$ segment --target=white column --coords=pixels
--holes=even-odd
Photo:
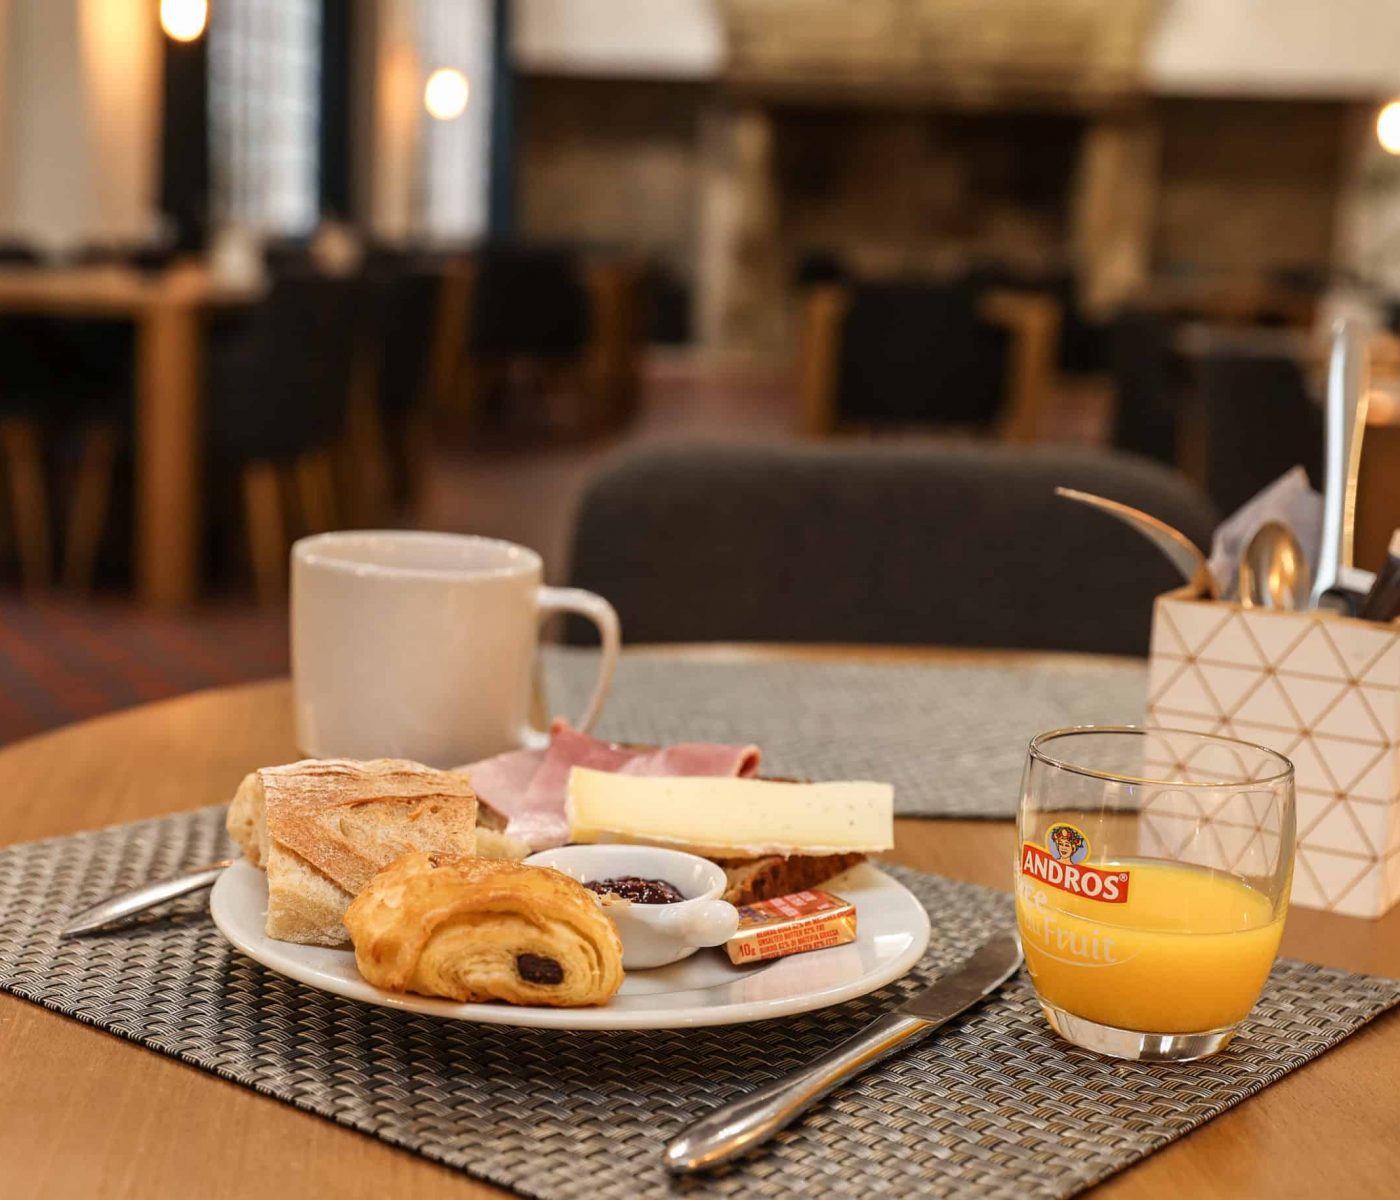
[[[133,242],[155,232],[158,152],[159,31],[153,6],[143,0],[4,0],[0,14],[0,235],[30,241],[51,252],[66,252],[86,242]]]
[[[86,161],[90,169],[84,230],[87,240],[111,243],[138,243],[156,234],[159,210],[162,50],[156,5],[147,0],[79,0],[79,32],[84,81]]]

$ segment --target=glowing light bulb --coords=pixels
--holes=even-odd
[[[1376,121],[1376,135],[1381,146],[1388,154],[1400,156],[1400,100],[1392,100],[1381,109]]]
[[[191,42],[199,38],[205,30],[208,16],[208,0],[161,0],[160,19],[163,31],[173,40],[181,42]]]
[[[464,73],[456,68],[444,67],[433,71],[427,79],[424,94],[425,108],[430,115],[439,120],[452,120],[462,115],[467,106],[470,92],[469,83]]]

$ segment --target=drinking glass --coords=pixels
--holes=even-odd
[[[1019,806],[1016,873],[1017,917],[1029,974],[1050,1026],[1067,1041],[1099,1053],[1127,1059],[1187,1061],[1224,1048],[1256,1001],[1275,958],[1287,910],[1295,850],[1294,773],[1288,758],[1258,745],[1195,732],[1124,727],[1089,727],[1046,732],[1031,740]]]

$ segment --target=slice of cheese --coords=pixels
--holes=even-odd
[[[881,851],[893,847],[893,786],[870,782],[795,783],[716,777],[640,777],[574,767],[570,774],[566,807],[571,842],[643,842],[684,849],[696,853],[727,857]]]

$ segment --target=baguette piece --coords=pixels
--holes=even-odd
[[[350,939],[341,921],[349,904],[379,870],[413,850],[466,856],[475,853],[476,795],[463,777],[407,761],[383,759],[364,762],[345,760],[307,760],[252,772],[241,784],[228,812],[227,829],[249,860],[268,875],[267,936],[305,944],[343,945]]]
[[[854,853],[823,855],[768,855],[755,858],[714,860],[725,870],[728,883],[721,899],[738,906],[769,900],[818,886],[864,861],[867,855]]]

